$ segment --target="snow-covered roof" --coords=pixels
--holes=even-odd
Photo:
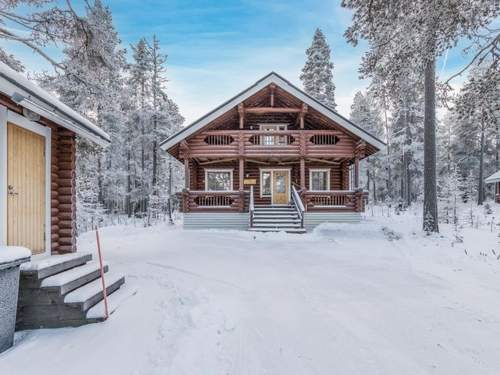
[[[500,171],[497,171],[497,172],[486,178],[485,181],[487,183],[493,183],[500,182]]]
[[[38,86],[21,74],[13,70],[4,63],[0,62],[0,91],[9,97],[18,104],[48,119],[61,126],[70,130],[103,146],[107,146],[110,142],[110,138],[108,134],[78,113]]]
[[[267,75],[245,90],[238,94],[207,114],[188,126],[182,129],[167,139],[161,142],[160,146],[163,150],[167,150],[178,143],[201,129],[208,124],[236,106],[240,103],[258,92],[269,85],[274,84],[300,100],[352,133],[379,149],[385,148],[385,143],[352,122],[318,101],[276,73],[272,72]]]

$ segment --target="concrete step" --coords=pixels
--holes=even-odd
[[[38,281],[48,277],[65,271],[84,264],[91,260],[92,260],[92,255],[88,253],[70,253],[72,254],[54,255],[48,257],[37,259],[21,265],[21,277],[31,281]]]
[[[64,303],[70,305],[80,307],[82,311],[86,311],[103,299],[103,294],[102,290],[101,277],[73,291],[65,296]],[[119,288],[125,281],[124,274],[109,272],[105,276],[105,282],[107,294],[110,294]]]
[[[98,261],[92,261],[86,264],[76,267],[49,277],[42,280],[41,287],[42,289],[50,291],[57,291],[61,295],[68,293],[100,277],[100,265]],[[103,264],[103,271],[107,272],[109,268],[107,264]]]
[[[290,217],[291,218],[296,218],[298,217],[298,213],[294,212],[289,212],[283,213],[285,212],[280,212],[274,213],[276,212],[266,213],[260,213],[254,212],[254,217],[261,217],[265,218],[269,217],[284,218]]]

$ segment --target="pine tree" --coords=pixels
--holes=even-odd
[[[477,155],[478,161],[478,176],[477,201],[478,205],[482,205],[485,198],[485,188],[484,184],[485,170],[485,158],[489,155],[493,160],[493,153],[496,160],[497,159],[498,141],[498,130],[500,122],[500,72],[497,71],[493,78],[493,80],[486,63],[476,66],[471,70],[469,78],[462,88],[455,102],[457,106],[453,109],[458,114],[458,119],[462,124],[461,134],[464,139],[468,139],[471,144],[473,154]],[[489,172],[494,172],[491,168]]]
[[[347,40],[356,46],[361,38],[368,40],[371,48],[364,56],[361,71],[365,75],[374,75],[381,63],[385,65],[390,80],[401,76],[409,66],[424,76],[424,204],[423,208],[424,230],[428,232],[438,232],[437,192],[436,175],[436,100],[435,61],[444,51],[454,46],[461,37],[473,37],[499,14],[500,10],[495,0],[429,2],[425,0],[418,0],[410,2],[399,0],[375,0],[371,1],[359,0],[343,0],[341,5],[354,11],[352,24],[345,33]]]
[[[331,50],[322,31],[318,28],[315,32],[311,46],[306,51],[307,59],[300,76],[305,91],[323,104],[335,110],[336,109],[335,96],[335,86],[333,82],[333,76],[332,72],[334,65],[330,60]]]

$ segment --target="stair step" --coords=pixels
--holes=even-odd
[[[290,205],[259,205],[257,204],[253,206],[256,208],[294,208],[294,206]]]
[[[108,296],[108,311],[109,315],[113,314],[127,299],[137,294],[137,289],[126,284],[125,284]],[[86,316],[87,320],[105,320],[105,310],[104,299],[103,299],[87,311]]]
[[[256,210],[255,209],[254,214],[293,214],[297,212],[296,210]]]
[[[264,213],[254,212],[254,217],[295,217],[293,218],[298,217],[298,214],[296,212],[284,213],[277,212],[276,214],[275,212],[269,213]]]
[[[255,218],[253,219],[253,223],[300,223],[301,221],[300,219],[296,218],[291,218],[287,219],[281,218],[270,218],[264,217],[266,218]]]
[[[44,279],[41,284],[41,288],[49,290],[57,290],[62,295],[72,291],[100,277],[100,266],[98,261],[92,261],[88,263],[54,275]],[[108,265],[104,263],[103,268],[104,272],[108,271]]]
[[[65,296],[64,303],[77,305],[81,306],[82,310],[85,311],[103,299],[103,294],[102,290],[101,277],[73,291]],[[109,272],[105,276],[105,281],[107,294],[110,294],[121,286],[125,281],[124,274]]]
[[[306,229],[302,228],[278,228],[280,229],[274,228],[249,228],[248,231],[255,232],[281,232],[283,231],[289,233],[306,233]]]
[[[70,253],[72,254],[56,255],[35,260],[21,265],[21,274],[24,276],[28,276],[35,279],[40,280],[84,264],[93,259],[91,253]]]
[[[300,223],[295,223],[297,224],[291,223],[272,223],[274,224],[266,223],[253,223],[252,228],[272,227],[273,228],[284,228],[288,227],[293,228],[300,228]]]

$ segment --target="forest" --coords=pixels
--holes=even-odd
[[[484,185],[484,178],[500,169],[500,33],[498,1],[492,0],[434,2],[430,7],[428,1],[343,0],[340,6],[352,12],[352,20],[344,35],[346,43],[356,46],[368,43],[359,68],[359,75],[369,82],[368,89],[355,93],[349,115],[352,121],[386,142],[387,148],[363,162],[363,184],[369,195],[370,203],[404,210],[413,205],[422,205],[423,230],[437,233],[440,222],[453,223],[463,219],[457,213],[457,206],[463,203],[488,206],[495,193],[493,185]],[[159,148],[159,143],[185,125],[180,109],[169,95],[167,51],[161,51],[158,36],[147,35],[125,49],[113,24],[112,10],[99,0],[86,2],[84,13],[78,13],[70,0],[63,2],[44,0],[12,0],[0,3],[0,38],[29,48],[52,66],[52,71],[31,75],[41,86],[54,93],[65,103],[87,117],[111,135],[113,144],[105,150],[82,140],[78,142],[77,188],[78,196],[78,229],[83,232],[97,225],[113,224],[125,220],[138,220],[147,225],[159,220],[172,221],[177,205],[176,194],[183,189],[182,167]],[[312,37],[312,42],[305,52],[303,70],[297,73],[305,91],[326,105],[335,109],[335,57],[322,30],[318,28]],[[451,77],[437,77],[435,62],[453,48],[461,48],[468,61]],[[0,60],[19,72],[25,72],[23,62],[0,45]],[[46,49],[52,45],[61,46],[63,59],[54,59]]]

